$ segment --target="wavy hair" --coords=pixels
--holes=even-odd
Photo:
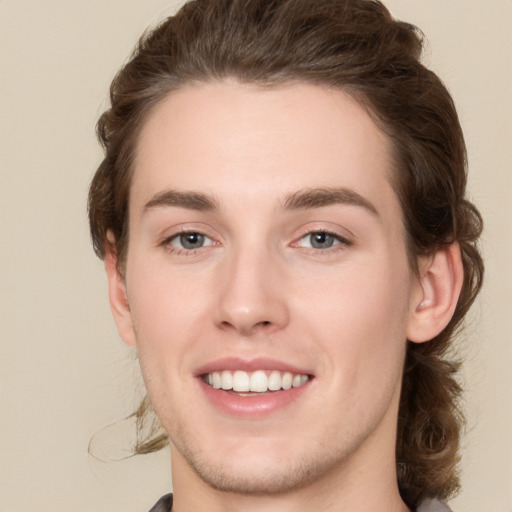
[[[454,242],[460,245],[464,270],[464,283],[453,318],[447,327],[430,342],[418,344],[408,342],[399,412],[396,453],[398,482],[401,488],[417,489],[417,498],[428,497],[448,498],[458,490],[459,438],[464,419],[459,407],[461,389],[455,377],[459,364],[449,358],[453,338],[482,285],[483,265],[477,244],[482,227],[481,215],[466,197],[467,165],[464,139],[452,98],[439,78],[420,62],[423,46],[423,34],[413,25],[393,19],[383,4],[376,0],[194,0],[186,3],[177,13],[143,35],[130,58],[113,80],[110,91],[111,107],[101,115],[97,125],[97,134],[106,154],[91,183],[88,202],[91,233],[95,252],[103,259],[108,248],[107,231],[113,232],[122,273],[128,241],[128,203],[135,143],[145,120],[159,102],[185,84],[233,78],[242,82],[269,86],[292,82],[306,82],[340,89],[350,94],[365,106],[392,143],[395,164],[393,183],[402,208],[410,261],[413,269],[418,256],[430,254]],[[166,435],[156,427],[150,402],[147,396],[134,414],[138,430],[136,453],[146,453],[162,448],[168,441]]]

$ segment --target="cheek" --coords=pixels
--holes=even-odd
[[[210,294],[206,293],[204,281],[201,285],[194,275],[189,276],[170,271],[168,267],[134,261],[133,268],[137,270],[127,275],[128,295],[132,318],[136,334],[138,351],[142,362],[150,359],[152,364],[163,367],[173,363],[178,363],[188,349],[192,348],[200,337],[199,332],[205,324],[205,315],[209,308],[208,299]]]
[[[341,331],[357,329],[378,335],[404,325],[407,316],[409,297],[409,276],[402,266],[383,261],[373,262],[368,258],[333,271],[329,269],[324,275],[312,275],[304,278],[301,286],[302,292],[299,296],[302,300],[301,308],[312,312],[309,316],[315,317],[326,326],[338,327]]]
[[[311,329],[311,334],[330,356],[334,364],[341,366],[340,378],[357,383],[361,378],[377,386],[379,378],[388,378],[390,372],[394,375],[401,370],[406,344],[407,318],[409,290],[409,279],[406,272],[396,270],[397,266],[380,261],[378,265],[367,261],[362,265],[355,265],[324,281],[330,284],[315,292],[313,296],[305,294],[301,307],[304,317],[314,320],[311,326],[303,325],[304,329]]]
[[[186,399],[186,387],[191,378],[187,362],[201,338],[200,331],[205,322],[201,317],[205,308],[204,301],[206,293],[187,279],[179,278],[164,267],[143,264],[131,267],[137,270],[127,275],[128,295],[136,338],[138,357],[145,385],[156,413],[166,428],[170,428],[176,421],[174,411],[186,411],[189,405]]]

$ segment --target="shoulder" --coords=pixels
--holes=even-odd
[[[150,510],[149,512],[171,512],[172,504],[172,494],[168,494],[164,496],[163,496]]]

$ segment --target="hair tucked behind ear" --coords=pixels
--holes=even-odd
[[[119,72],[111,86],[111,108],[102,115],[98,123],[98,134],[105,151],[105,157],[92,181],[89,197],[90,226],[95,250],[102,259],[109,248],[106,233],[113,233],[117,252],[122,266],[128,242],[128,203],[135,143],[145,119],[159,101],[184,84],[232,78],[265,86],[301,81],[342,89],[364,105],[391,140],[395,164],[392,180],[402,208],[411,266],[415,266],[416,258],[457,241],[460,245],[464,268],[464,285],[453,319],[444,331],[431,342],[408,345],[399,415],[397,447],[398,477],[400,485],[418,489],[417,496],[448,497],[458,488],[457,464],[460,432],[463,421],[459,406],[460,387],[454,377],[459,366],[447,358],[454,334],[482,286],[483,264],[476,244],[481,231],[481,219],[477,210],[466,198],[466,155],[462,132],[452,99],[439,78],[420,63],[423,42],[421,34],[414,26],[393,19],[378,0],[195,0],[185,4],[179,12],[142,37],[130,60]],[[165,435],[155,432],[154,423],[145,431],[150,405],[147,398],[135,414],[139,431],[150,435],[139,438],[135,451],[144,453],[160,448],[167,442]]]
[[[412,486],[431,497],[449,498],[459,490],[458,472],[460,436],[465,422],[460,403],[462,389],[456,378],[460,363],[449,358],[447,354],[454,353],[452,345],[453,338],[481,288],[483,280],[483,262],[475,244],[483,229],[480,215],[473,205],[463,199],[460,203],[458,215],[454,215],[452,222],[457,224],[446,235],[447,243],[455,239],[460,245],[464,270],[464,282],[455,312],[448,326],[430,342],[419,344],[409,342],[407,349],[398,422],[397,456],[399,480],[402,484]]]

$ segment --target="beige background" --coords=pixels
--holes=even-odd
[[[1,207],[0,296],[1,331],[0,358],[0,509],[7,512],[48,511],[140,512],[148,510],[153,501],[171,487],[167,453],[102,464],[86,455],[88,443],[93,433],[129,413],[134,401],[134,366],[131,355],[118,340],[109,312],[102,264],[94,258],[89,242],[85,212],[87,185],[102,155],[93,135],[95,121],[105,104],[108,84],[140,33],[151,22],[175,9],[171,0],[0,0],[0,137]],[[444,79],[458,103],[469,147],[471,176],[469,190],[486,218],[484,245],[488,271],[486,285],[465,338],[467,402],[470,429],[465,439],[463,492],[451,505],[460,512],[512,512],[512,370],[512,222],[511,120],[512,116],[512,4],[511,0],[390,0],[386,3],[396,15],[419,25],[430,39],[427,61]],[[105,430],[100,446],[126,438],[124,424]]]

